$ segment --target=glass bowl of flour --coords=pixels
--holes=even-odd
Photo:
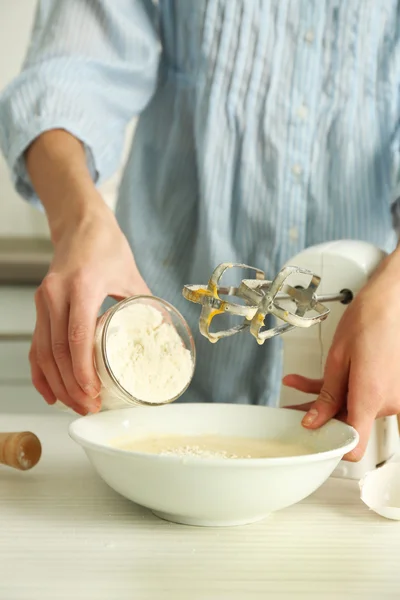
[[[195,368],[195,344],[189,327],[183,316],[171,305],[162,299],[151,296],[135,296],[121,301],[105,312],[99,320],[96,329],[94,351],[95,366],[102,384],[101,394],[102,410],[117,409],[135,405],[150,405],[157,406],[171,403],[182,395],[191,383]]]

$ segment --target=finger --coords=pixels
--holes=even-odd
[[[297,410],[301,412],[305,412],[309,411],[313,404],[313,402],[309,402],[309,403],[298,405],[296,406],[294,405],[282,407],[283,408],[291,410]],[[335,419],[342,421],[347,423],[347,413],[346,409],[342,407],[342,409],[335,415]]]
[[[42,290],[39,288],[35,296],[35,300],[37,317],[36,332],[36,361],[44,376],[54,396],[62,402],[80,414],[87,414],[89,409],[75,402],[68,394],[53,356],[51,341],[51,337],[50,318],[48,312],[46,303],[44,299]]]
[[[349,368],[344,361],[337,359],[335,355],[331,353],[328,355],[324,373],[324,381],[318,397],[312,405],[303,419],[302,424],[306,427],[314,429],[320,427],[340,412],[345,404],[347,395]]]
[[[29,359],[31,372],[31,376],[32,382],[35,388],[43,397],[47,404],[52,405],[56,402],[56,398],[49,385],[42,371],[37,363],[36,350],[35,334],[34,333],[31,349],[29,353]]]
[[[53,356],[65,387],[69,397],[78,405],[83,407],[90,412],[97,412],[99,405],[99,401],[93,400],[79,385],[74,375],[68,340],[68,329],[69,307],[64,294],[57,281],[58,280],[50,280],[44,291],[50,320],[51,344]]]
[[[359,442],[356,448],[354,449],[344,457],[347,460],[355,462],[359,461],[364,456],[375,420],[380,409],[376,404],[376,400],[379,396],[374,385],[366,374],[369,371],[364,363],[362,368],[358,366],[360,363],[352,364],[349,380],[349,387],[347,405],[347,417],[346,422],[350,425],[355,428],[359,435]]]
[[[292,410],[296,410],[304,412],[308,411],[312,406],[314,402],[308,402],[308,403],[297,405],[292,405],[283,407],[283,408]]]
[[[71,298],[71,303],[69,315],[68,332],[68,338],[69,346],[72,362],[73,373],[75,378],[82,390],[95,399],[97,405],[100,406],[100,399],[98,398],[101,384],[95,369],[93,358],[93,347],[97,317],[101,304],[101,300],[96,302],[96,297],[89,294],[83,295],[82,291],[80,291]]]
[[[282,380],[282,384],[287,387],[293,388],[299,391],[306,393],[315,394],[319,394],[321,390],[323,383],[323,379],[313,379],[309,378],[296,374],[287,374]]]
[[[70,398],[76,403],[84,407],[90,412],[97,412],[99,405],[99,400],[94,399],[98,394],[89,395],[86,390],[82,389],[75,377],[73,369],[73,364],[70,352],[69,339],[68,324],[70,308],[64,292],[55,280],[50,282],[45,289],[45,295],[50,318],[50,324],[52,352],[66,390]]]
[[[375,415],[347,415],[346,423],[350,425],[359,433],[359,444],[351,452],[344,456],[344,459],[352,462],[357,462],[362,459],[365,453],[374,423],[375,419]]]

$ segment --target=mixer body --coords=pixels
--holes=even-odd
[[[385,255],[383,251],[368,243],[350,240],[342,240],[317,245],[306,249],[288,261],[288,265],[297,266],[317,274],[321,277],[319,293],[326,294],[347,290],[355,297],[371,276]],[[283,375],[294,373],[317,379],[323,378],[324,367],[337,325],[347,306],[339,302],[330,304],[330,314],[326,320],[310,328],[295,328],[282,335],[283,349]],[[367,472],[390,458],[398,450],[399,436],[397,416],[380,418],[376,420],[364,458],[358,463],[341,462],[335,471],[334,476],[360,479]],[[279,403],[281,407],[300,404],[311,401],[314,397],[283,386]],[[304,283],[300,274],[293,275],[290,284],[303,287]]]

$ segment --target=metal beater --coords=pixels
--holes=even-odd
[[[320,323],[328,317],[329,309],[322,303],[335,302],[349,303],[353,296],[347,289],[337,293],[318,296],[316,292],[322,279],[310,270],[295,266],[284,266],[272,281],[265,279],[265,274],[262,270],[240,263],[222,263],[214,270],[207,285],[186,285],[183,290],[183,296],[188,300],[202,306],[199,322],[200,331],[210,342],[215,343],[220,339],[248,329],[260,345],[268,339],[288,331],[296,327],[307,328]],[[243,279],[238,287],[222,287],[220,281],[226,270],[237,268],[254,271],[256,279]],[[210,331],[211,323],[215,316],[226,313],[244,318],[240,325],[214,333]],[[310,277],[308,287],[292,286],[286,282],[291,275],[301,275]],[[283,323],[268,329],[265,326],[265,319],[270,313]],[[241,298],[246,304],[239,304],[226,298]],[[294,302],[294,309],[281,305],[286,301]]]

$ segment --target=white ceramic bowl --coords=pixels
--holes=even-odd
[[[357,431],[341,422],[333,420],[318,431],[312,432],[300,426],[303,413],[294,410],[268,407],[224,404],[174,404],[158,407],[138,407],[105,412],[78,419],[70,425],[70,436],[83,447],[94,468],[108,485],[122,495],[138,504],[148,508],[161,518],[179,523],[202,526],[227,526],[245,524],[263,519],[270,513],[297,503],[312,493],[328,478],[344,455],[356,446],[358,439]],[[315,453],[303,456],[261,459],[221,459],[148,454],[117,449],[110,445],[110,440],[127,435],[144,437],[158,434],[198,435],[209,434],[286,440],[296,443],[311,445]]]

